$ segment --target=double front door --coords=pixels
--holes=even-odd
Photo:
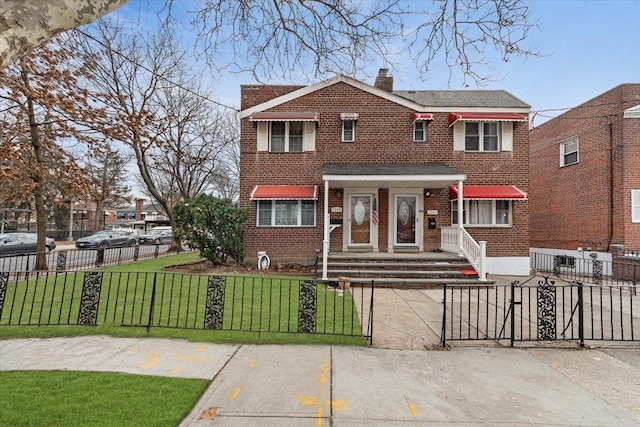
[[[348,204],[349,214],[348,246],[370,246],[373,242],[373,231],[378,232],[379,215],[380,215],[377,196],[373,194],[350,194]],[[394,246],[415,246],[419,244],[419,238],[421,231],[417,229],[418,221],[418,208],[419,196],[409,194],[395,194],[391,196],[393,200],[393,211],[389,216],[389,228],[393,233],[392,241]]]

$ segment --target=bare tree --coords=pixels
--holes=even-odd
[[[201,82],[189,70],[191,66],[184,49],[179,48],[172,29],[163,27],[158,34],[146,35],[125,33],[120,22],[113,20],[102,20],[96,26],[94,35],[86,34],[82,49],[95,60],[94,79],[109,112],[108,119],[97,126],[106,135],[121,142],[131,149],[146,193],[159,204],[171,221],[173,204],[181,200],[193,197],[210,189],[222,172],[219,160],[226,145],[237,142],[237,136],[227,128],[238,123],[218,114],[215,109],[198,91],[202,92]]]
[[[59,33],[93,21],[125,4],[128,0],[4,0],[0,4],[0,68],[4,68],[20,56]]]
[[[132,159],[132,156],[124,154],[113,148],[113,144],[104,141],[100,149],[89,150],[84,155],[84,168],[88,178],[92,180],[88,200],[90,202],[94,202],[96,206],[95,225],[96,230],[104,229],[104,206],[116,206],[126,202],[131,202],[131,189],[128,184],[129,174],[129,163]]]
[[[371,61],[382,62],[392,69],[408,50],[410,58],[426,78],[435,61],[441,59],[451,72],[460,70],[465,80],[469,77],[479,84],[494,77],[492,69],[481,71],[489,65],[491,51],[497,51],[504,62],[514,57],[538,56],[537,51],[524,44],[531,30],[537,27],[527,0],[441,0],[414,2],[387,0],[360,2],[353,1],[299,0],[278,1],[266,0],[243,1],[227,0],[207,0],[194,10],[199,46],[207,56],[211,66],[221,69],[252,72],[257,80],[295,74],[324,75],[330,73],[358,74]],[[170,6],[174,0],[166,0]]]

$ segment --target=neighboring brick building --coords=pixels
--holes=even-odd
[[[623,245],[628,249],[640,249],[640,84],[623,84],[531,130],[531,151],[530,155],[531,175],[530,197],[531,201],[531,248],[549,248],[571,250],[583,250],[608,252],[612,249],[611,245]]]
[[[528,105],[505,91],[393,91],[393,78],[382,69],[374,87],[343,75],[309,86],[279,86],[243,85],[241,89],[241,128],[240,205],[251,209],[251,218],[245,226],[244,242],[248,258],[254,261],[258,251],[266,251],[273,261],[313,263],[319,255],[332,251],[383,252],[430,252],[441,248],[450,249],[451,235],[458,246],[464,237],[457,224],[461,218],[465,228],[475,241],[487,241],[487,272],[499,274],[529,274],[529,232],[529,152]],[[460,187],[465,198],[456,196]]]

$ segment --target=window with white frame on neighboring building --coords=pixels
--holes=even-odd
[[[470,121],[465,123],[465,151],[486,151],[495,152],[500,150],[500,122],[474,122]]]
[[[315,226],[316,217],[316,202],[313,200],[259,200],[257,203],[257,225],[263,227],[274,227],[278,226],[287,227],[310,227]]]
[[[631,219],[633,223],[640,223],[640,190],[631,190]]]
[[[577,164],[579,160],[579,141],[577,137],[574,137],[570,139],[560,143],[560,167]]]
[[[508,200],[463,200],[463,225],[468,226],[494,226],[498,227],[509,226],[512,224],[512,203]],[[458,224],[458,206],[457,201],[452,201],[451,205],[452,219],[452,224]]]
[[[272,121],[270,124],[270,152],[303,152],[303,143],[304,123],[301,121]]]

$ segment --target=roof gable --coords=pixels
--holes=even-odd
[[[424,106],[413,101],[367,84],[358,80],[342,75],[337,75],[331,78],[312,85],[307,86],[284,95],[275,98],[271,100],[254,106],[245,110],[241,111],[240,116],[241,119],[248,117],[254,113],[266,110],[317,91],[330,86],[341,82],[371,94],[403,106],[419,111],[424,111]]]
[[[491,111],[529,113],[531,107],[523,101],[504,90],[447,90],[397,91],[389,92],[344,75],[337,75],[331,78],[312,85],[306,86],[239,112],[241,120],[257,112],[263,111],[288,102],[341,82],[373,95],[420,112],[449,112],[453,108],[460,112],[477,111]]]

